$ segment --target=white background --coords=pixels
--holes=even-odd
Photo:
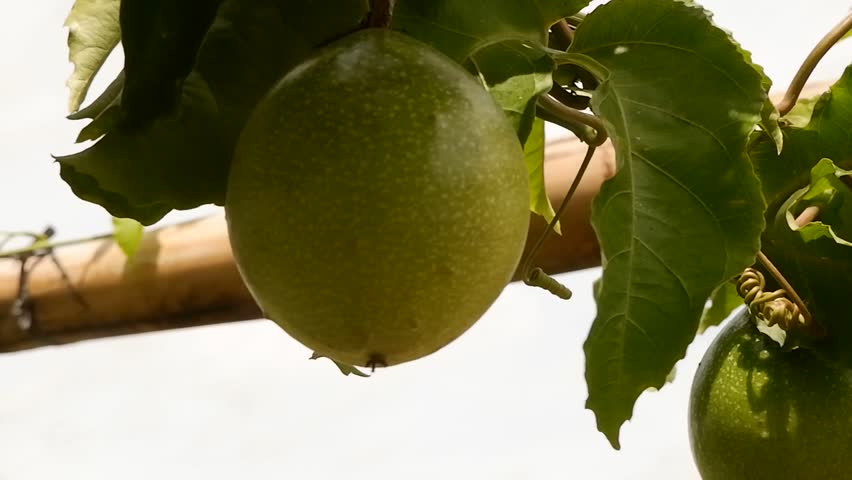
[[[691,376],[715,329],[694,343],[686,360],[679,364],[677,381],[662,391],[644,394],[635,408],[636,418],[622,429],[622,451],[613,451],[595,428],[593,415],[585,409],[582,342],[595,313],[590,291],[598,269],[560,276],[576,295],[566,303],[539,291],[512,284],[484,318],[457,342],[425,359],[379,372],[369,380],[341,376],[331,363],[307,361],[309,353],[269,322],[261,321],[97,341],[0,356],[0,480],[55,479],[231,478],[360,479],[697,479],[689,448],[685,418]],[[13,2],[0,33],[0,90],[3,99],[0,126],[0,230],[41,229],[47,222],[57,226],[62,239],[108,230],[109,218],[100,208],[78,201],[61,181],[49,154],[67,151],[80,125],[63,119],[68,96],[63,83],[69,73],[62,26],[70,0],[43,2]],[[848,11],[849,3],[839,0],[800,2],[705,0],[720,25],[731,31],[782,89],[812,45]],[[836,79],[852,58],[850,44],[833,51],[812,78]],[[117,71],[118,60],[108,65],[109,77]],[[109,78],[102,78],[93,89],[97,93]],[[170,222],[189,216],[184,214],[169,216]]]

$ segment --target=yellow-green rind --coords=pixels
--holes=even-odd
[[[745,311],[730,320],[705,354],[694,379],[689,410],[690,440],[695,461],[704,480],[852,479],[852,369],[834,362],[811,350],[801,349],[785,352],[771,339],[759,331]]]
[[[385,30],[364,30],[338,41],[286,75],[252,114],[240,140],[230,173],[226,209],[233,251],[244,280],[266,315],[307,347],[336,360],[355,365],[396,364],[429,355],[458,337],[479,319],[510,280],[522,253],[529,220],[528,182],[522,149],[509,123],[488,92],[465,70],[436,50],[402,34]]]

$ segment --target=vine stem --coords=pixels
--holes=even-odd
[[[111,239],[115,238],[113,234],[103,234],[99,235],[62,241],[39,243],[26,247],[4,251],[0,251],[0,259],[17,258],[30,255],[47,250],[68,246],[81,244],[92,241]]]
[[[813,329],[813,320],[809,311],[801,298],[792,286],[777,268],[762,251],[758,251],[757,256],[757,260],[762,264],[778,283],[796,305],[805,321],[806,326]],[[795,220],[795,224],[799,227],[806,225],[816,219],[820,212],[819,206],[808,206]]]
[[[574,38],[574,30],[566,20],[562,19],[554,25],[554,31],[558,31],[561,36],[566,40],[568,44],[572,43]]]
[[[396,0],[369,0],[370,10],[368,15],[366,24],[368,28],[386,28],[390,25]]]
[[[772,276],[778,283],[782,290],[776,292],[790,297],[790,300],[796,305],[803,320],[805,327],[816,333],[820,330],[818,325],[816,325],[810,312],[801,298],[796,291],[779,270],[768,258],[762,251],[758,251],[757,256],[758,261]],[[813,221],[818,217],[821,209],[817,206],[809,206],[798,215],[794,221],[798,227],[802,227]]]
[[[547,227],[539,236],[536,242],[530,251],[520,271],[523,272],[524,280],[527,282],[531,280],[532,269],[531,269],[534,258],[548,236],[554,229],[555,225],[566,209],[571,199],[574,195],[596,150],[596,146],[590,144],[587,150],[586,154],[568,191]]]
[[[553,122],[570,130],[576,134],[579,132],[580,139],[591,146],[599,146],[605,142],[608,137],[602,121],[597,117],[569,107],[565,105],[548,94],[539,97],[538,102],[538,106],[550,116],[546,120]],[[583,134],[583,127],[590,127],[596,131],[594,135]]]
[[[798,308],[804,320],[804,324],[809,328],[813,328],[813,317],[801,298],[792,286],[774,264],[766,256],[762,251],[758,251],[757,255],[757,259],[767,270],[779,284],[784,291],[789,295]]]
[[[798,227],[801,227],[815,220],[819,216],[820,212],[820,206],[813,205],[806,208],[796,217],[795,222]]]
[[[852,13],[850,13],[821,39],[808,55],[798,70],[781,101],[775,106],[781,116],[785,115],[792,109],[811,74],[817,65],[827,52],[845,35],[852,29]]]

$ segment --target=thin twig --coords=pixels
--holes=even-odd
[[[781,101],[775,106],[781,116],[786,115],[793,107],[812,72],[823,57],[842,37],[852,29],[852,12],[822,38],[808,55],[798,70]]]
[[[565,211],[571,199],[578,188],[587,168],[589,165],[596,149],[596,145],[589,145],[586,154],[568,191],[547,227],[539,236],[536,242],[529,252],[521,270],[523,277],[526,281],[530,281],[531,267],[536,254],[543,244]]]
[[[87,300],[86,300],[75,286],[66,270],[62,265],[52,249],[51,249],[47,256],[49,256],[52,262],[57,269],[64,283],[65,283],[72,298],[85,308],[90,309],[91,307]]]
[[[18,236],[26,236],[32,238],[32,242],[29,246],[27,251],[20,249],[14,257],[20,264],[17,296],[12,306],[11,313],[17,320],[20,329],[27,331],[34,327],[33,305],[29,292],[29,278],[34,269],[43,261],[45,257],[49,257],[59,271],[61,277],[66,284],[73,298],[85,307],[89,308],[88,304],[74,286],[69,276],[59,260],[54,253],[53,247],[49,245],[49,240],[55,235],[55,229],[49,225],[43,232],[38,234],[24,233],[17,233]]]

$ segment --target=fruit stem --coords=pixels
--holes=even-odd
[[[852,13],[850,13],[821,39],[805,59],[790,84],[783,98],[776,106],[776,108],[781,116],[786,115],[793,107],[812,72],[826,53],[852,29]]]
[[[596,145],[590,144],[587,150],[586,154],[568,191],[547,227],[539,236],[536,242],[527,256],[520,271],[523,272],[524,283],[528,285],[537,286],[553,291],[549,288],[542,286],[542,280],[542,276],[547,277],[543,279],[548,284],[547,279],[554,280],[546,275],[540,268],[531,269],[533,260],[550,233],[554,230],[555,225],[565,211],[568,204],[578,188],[587,168],[590,163],[596,149]]]
[[[396,0],[369,0],[370,10],[367,18],[366,25],[369,28],[386,28],[390,25]]]

